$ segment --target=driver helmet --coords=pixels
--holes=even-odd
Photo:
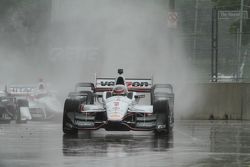
[[[112,93],[112,95],[116,95],[125,96],[127,93],[127,88],[123,85],[117,85],[113,88]]]

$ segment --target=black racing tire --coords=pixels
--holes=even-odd
[[[27,123],[27,120],[21,120],[21,116],[20,107],[29,107],[29,102],[25,99],[19,99],[18,101],[17,99],[17,104],[16,119],[16,123]]]
[[[6,119],[4,118],[4,114],[5,114],[7,109],[6,108],[2,108],[1,106],[0,111],[0,124],[10,124],[11,123],[11,119]]]
[[[80,104],[81,104],[80,100],[74,99],[66,99],[65,102],[64,106],[63,119],[63,131],[66,135],[67,134],[73,135],[78,133],[78,131],[75,127],[74,123],[73,119],[74,120],[74,114],[75,112],[79,112],[80,110]],[[69,114],[73,115],[71,118],[70,118]],[[72,126],[71,127],[67,126],[67,124]]]
[[[171,122],[169,116],[170,118],[170,110],[168,100],[158,100],[160,101],[155,101],[153,105],[153,109],[154,113],[156,116],[156,125],[155,134],[168,134],[172,130],[170,126]],[[165,127],[164,128],[160,128],[157,126],[165,125]]]

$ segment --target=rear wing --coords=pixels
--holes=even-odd
[[[27,96],[34,95],[37,90],[38,89],[34,86],[30,86],[16,85],[12,85],[8,87],[7,86],[6,93],[7,93],[14,96]]]
[[[141,92],[147,92],[147,93],[151,92],[152,87],[153,83],[152,84],[152,79],[145,79],[129,78],[125,78],[125,81],[128,88],[128,91]],[[115,78],[96,78],[96,83],[95,88],[96,92],[98,92],[111,91],[113,87],[115,84]]]

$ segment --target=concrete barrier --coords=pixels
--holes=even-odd
[[[183,92],[183,96],[186,96],[186,99],[194,98],[191,104],[185,108],[190,112],[182,111],[177,111],[177,118],[184,119],[210,119],[208,118],[217,119],[250,120],[250,83],[206,83],[202,84],[194,84],[187,86],[190,87]],[[191,97],[194,96],[196,97]]]

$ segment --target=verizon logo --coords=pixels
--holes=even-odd
[[[143,82],[137,82],[139,81],[132,82],[128,81],[130,82],[126,82],[126,84],[129,88],[132,87],[148,87],[149,85],[149,83],[145,81]],[[100,84],[102,86],[114,86],[115,84],[115,82],[113,81],[101,81]]]
[[[106,82],[102,81],[101,82],[101,86],[114,86],[115,84],[115,82],[113,81],[104,81]]]

